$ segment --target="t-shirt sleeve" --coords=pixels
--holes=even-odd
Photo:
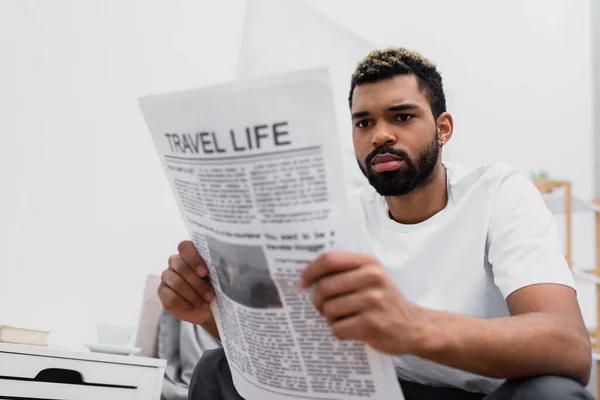
[[[560,284],[575,288],[573,276],[563,255],[554,217],[548,209],[539,192],[530,180],[519,174],[515,173],[505,177],[499,186],[495,203],[492,210],[488,233],[488,260],[492,267],[495,283],[505,298],[518,289],[529,285],[545,283]]]

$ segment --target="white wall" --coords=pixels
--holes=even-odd
[[[145,275],[150,272],[159,273],[165,266],[168,255],[175,251],[177,242],[187,236],[135,99],[141,95],[197,86],[234,78],[244,1],[229,1],[229,5],[194,1],[0,1],[0,131],[3,139],[0,148],[0,178],[2,194],[0,213],[0,322],[51,328],[58,342],[89,338],[97,321],[125,324],[135,323]]]
[[[394,45],[415,49],[435,62],[442,73],[448,98],[448,108],[455,118],[455,136],[446,148],[453,161],[468,165],[494,160],[508,161],[527,172],[532,168],[543,168],[555,176],[573,180],[577,193],[586,198],[592,196],[592,122],[590,1],[546,0],[516,0],[485,2],[474,0],[450,1],[429,0],[419,1],[402,1],[372,0],[367,8],[364,3],[339,0],[310,0],[311,4],[326,12],[336,20],[368,38],[380,46]]]
[[[244,0],[198,1],[5,0],[0,3],[0,130],[3,141],[0,151],[0,180],[2,187],[0,214],[0,322],[52,328],[56,342],[86,340],[99,320],[122,324],[135,323],[145,274],[161,272],[177,242],[187,236],[135,100],[140,95],[189,88],[234,78],[245,5]],[[455,136],[446,151],[452,160],[470,165],[489,160],[506,160],[527,171],[543,167],[555,176],[574,180],[576,193],[586,198],[592,196],[591,69],[589,1],[549,0],[513,0],[500,2],[394,1],[372,0],[368,3],[337,0],[310,0],[311,4],[379,46],[400,45],[416,49],[437,63],[445,79],[450,108],[456,120]]]
[[[350,132],[352,127],[348,105],[349,81],[357,62],[377,46],[365,38],[356,34],[350,28],[342,26],[304,0],[252,0],[248,2],[238,65],[238,77],[243,78],[286,73],[295,70],[319,68],[324,66],[328,68],[336,113],[336,126],[339,133],[339,146],[341,150],[346,184],[352,187],[367,185],[367,181],[357,165]],[[276,33],[285,31],[285,35]]]
[[[600,171],[600,2],[596,1],[591,1],[591,7],[592,55],[592,69],[593,93],[593,111],[594,151],[595,171]],[[597,173],[595,177],[594,192],[596,198],[600,198],[600,174]]]

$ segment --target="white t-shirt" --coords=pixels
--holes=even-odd
[[[422,223],[410,225],[398,223],[390,218],[386,201],[370,186],[361,189],[351,197],[351,210],[362,210],[352,215],[352,224],[362,225],[353,230],[355,236],[352,241],[359,252],[375,255],[407,299],[423,307],[482,318],[510,316],[505,299],[517,289],[537,283],[555,283],[574,287],[573,278],[561,250],[554,219],[533,183],[508,164],[492,163],[471,170],[444,162],[447,173],[448,201],[446,208]],[[393,362],[399,378],[429,385],[458,387],[473,392],[489,393],[501,384],[502,380],[489,378],[451,368],[413,356],[393,356]]]

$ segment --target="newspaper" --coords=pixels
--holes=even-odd
[[[327,70],[314,70],[140,99],[140,105],[193,242],[207,264],[216,295],[212,307],[236,388],[244,399],[404,399],[389,357],[376,352],[362,342],[337,340],[311,302],[311,291],[299,289],[299,278],[308,263],[322,253],[341,246],[339,226],[346,200],[340,145],[335,122],[333,100]]]

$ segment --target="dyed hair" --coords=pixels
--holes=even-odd
[[[417,52],[410,51],[404,48],[388,48],[383,50],[376,50],[372,51],[362,60],[358,64],[352,76],[349,97],[349,104],[352,109],[352,98],[355,87],[362,84],[373,83],[392,78],[399,75],[405,75],[414,74],[417,78],[419,84],[419,88],[428,100],[435,120],[446,110],[446,105],[441,76],[437,70],[435,65]]]

